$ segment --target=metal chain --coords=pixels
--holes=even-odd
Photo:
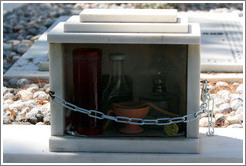
[[[208,110],[209,104],[209,103],[211,99],[209,95],[209,90],[207,87],[207,81],[203,84],[202,93],[202,100],[203,102],[200,107],[199,111],[180,117],[168,118],[147,119],[136,118],[132,118],[120,116],[114,116],[106,115],[103,113],[99,111],[93,110],[89,110],[82,108],[79,107],[73,104],[68,102],[56,95],[55,94],[54,92],[50,91],[49,94],[53,102],[54,102],[70,110],[75,111],[86,114],[90,117],[98,119],[107,119],[112,120],[116,122],[122,123],[126,123],[138,125],[169,125],[173,123],[186,123],[194,120],[197,119],[204,113]],[[209,116],[211,116],[207,119],[209,120],[209,126],[210,125],[212,125],[212,120],[210,120],[213,115],[213,109],[208,111]],[[207,135],[212,135],[214,131],[210,132],[210,126],[209,127],[209,134]]]
[[[214,129],[213,114],[214,106],[214,102],[213,98],[210,97],[209,88],[207,86],[207,80],[204,80],[203,82],[202,93],[201,100],[203,101],[202,105],[206,106],[207,114],[208,112],[208,132],[206,134],[209,136],[213,136],[214,134]],[[212,104],[209,103],[213,102],[212,103]],[[210,108],[211,106],[211,110]]]

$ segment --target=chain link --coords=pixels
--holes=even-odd
[[[213,136],[214,134],[214,126],[213,117],[213,113],[214,101],[211,97],[208,101],[208,109],[207,107],[208,113],[208,130],[207,135],[209,136]],[[210,109],[209,105],[210,107],[210,102],[212,102],[212,106],[211,104],[212,109]]]
[[[209,130],[207,134],[208,135],[213,135],[214,133],[214,123],[212,122],[213,112],[213,104],[215,103],[212,103],[212,109],[209,108],[211,100],[213,102],[209,95],[209,90],[207,87],[207,81],[205,80],[203,84],[201,98],[203,102],[202,103],[199,110],[198,111],[181,117],[167,118],[147,119],[136,118],[132,118],[120,116],[112,116],[106,115],[103,113],[99,111],[93,110],[89,110],[82,108],[79,107],[73,104],[68,102],[56,95],[55,94],[54,92],[50,91],[49,94],[53,102],[54,102],[70,110],[80,112],[86,114],[90,117],[100,119],[107,119],[112,120],[116,122],[122,123],[126,123],[138,125],[169,125],[173,123],[187,123],[194,120],[199,118],[205,111],[208,111]],[[212,130],[211,132],[211,128],[212,126]]]
[[[138,125],[168,125],[174,123],[178,123],[182,122],[186,123],[196,119],[199,118],[199,117],[201,113],[199,113],[200,111],[187,115],[186,115],[182,117],[166,118],[150,119],[132,118],[120,116],[112,116],[106,115],[103,113],[99,111],[93,110],[88,110],[75,106],[72,104],[63,100],[63,99],[55,95],[53,95],[52,101],[59,105],[60,105],[70,110],[75,111],[86,114],[90,117],[100,119],[107,119],[115,121],[121,123],[126,123]]]
[[[203,83],[202,92],[202,97],[201,95],[203,103],[202,102],[201,106],[203,110],[203,112],[204,114],[207,109],[208,115],[208,130],[207,135],[209,136],[213,136],[214,134],[214,128],[213,115],[214,105],[214,101],[210,96],[209,92],[209,88],[207,86],[207,81],[206,79]],[[212,103],[212,104],[209,103],[213,102]],[[210,108],[211,105],[211,110]]]

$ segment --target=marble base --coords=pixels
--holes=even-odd
[[[102,153],[80,152],[49,152],[49,140],[51,132],[51,126],[45,125],[2,125],[2,165],[17,163],[21,163],[25,165],[24,163],[90,163],[139,163],[205,163],[239,163],[243,164],[244,160],[244,147],[245,128],[215,128],[215,136],[211,137],[206,136],[207,128],[200,128],[199,140],[200,144],[200,154],[169,154],[147,153]]]
[[[50,151],[55,152],[70,152],[68,151],[75,152],[112,152],[119,153],[117,152],[130,153],[192,153],[199,153],[199,139],[188,139],[183,137],[181,138],[135,138],[94,138],[89,138],[69,136],[51,136],[49,141]]]

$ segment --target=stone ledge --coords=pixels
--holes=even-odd
[[[50,145],[50,151],[57,152],[62,152],[60,151],[67,152],[69,151],[74,152],[98,152],[105,153],[103,152],[116,153],[173,153],[181,153],[188,154],[186,153],[192,154],[199,153],[199,139],[190,139],[182,137],[174,138],[166,138],[166,139],[158,137],[144,137],[140,138],[138,137],[112,138],[82,138],[70,136],[66,136],[60,137],[56,136],[52,136],[49,143]]]
[[[233,82],[239,82],[237,83],[243,82],[243,74],[239,73],[211,73],[209,74],[205,73],[201,73],[200,76],[201,80],[206,79],[206,80],[215,82],[218,81],[224,81],[231,82],[235,83]]]
[[[211,137],[206,136],[207,128],[200,128],[200,154],[170,154],[140,153],[103,153],[67,152],[49,152],[50,126],[34,126],[18,125],[20,126],[12,125],[3,125],[2,129],[3,143],[3,163],[243,163],[243,152],[244,128],[215,128],[215,136]]]

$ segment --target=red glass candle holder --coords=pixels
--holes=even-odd
[[[101,110],[101,70],[102,52],[100,49],[90,48],[81,48],[73,51],[73,72],[74,90],[75,104],[80,107],[90,110]],[[82,135],[95,135],[102,134],[102,120],[90,117],[88,115],[78,112],[73,112],[72,117],[74,126],[76,132]]]

